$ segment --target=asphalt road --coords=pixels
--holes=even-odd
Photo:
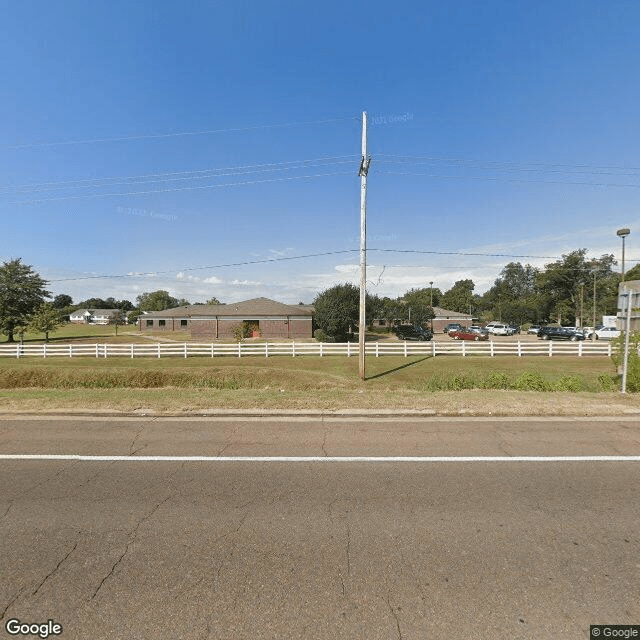
[[[349,638],[375,639],[508,638],[555,639],[589,638],[589,624],[640,624],[640,460],[620,461],[607,456],[640,456],[640,427],[637,419],[424,419],[418,420],[270,419],[13,418],[0,420],[0,454],[84,455],[85,459],[0,459],[0,637],[9,637],[6,621],[60,623],[64,639]],[[374,461],[377,456],[495,456],[497,460]],[[591,460],[507,460],[515,456],[583,456],[601,456]],[[236,460],[235,456],[314,456],[315,460]],[[172,461],[142,459],[141,456],[187,456]],[[224,460],[191,460],[188,456],[225,456]],[[121,456],[126,459],[93,460],[94,455]],[[359,456],[357,461],[338,460],[344,456]]]

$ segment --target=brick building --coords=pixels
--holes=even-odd
[[[253,329],[253,336],[271,339],[276,338],[313,338],[313,305],[288,305],[263,297],[235,303],[215,305],[192,305],[156,312],[148,312],[138,318],[139,331],[160,331],[189,330],[193,339],[234,339],[237,326],[246,321]]]

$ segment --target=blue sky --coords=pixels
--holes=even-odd
[[[68,293],[76,300],[111,296],[133,300],[142,292],[163,289],[194,302],[214,296],[225,302],[264,296],[290,303],[311,302],[318,292],[338,282],[357,282],[360,200],[359,161],[362,111],[368,111],[371,164],[368,185],[368,289],[374,294],[396,296],[431,282],[444,291],[461,278],[473,278],[478,293],[490,287],[504,265],[511,261],[541,265],[577,248],[586,248],[592,256],[621,252],[615,230],[628,225],[627,269],[640,258],[635,239],[640,232],[640,118],[640,49],[637,45],[640,4],[632,1],[494,1],[365,3],[232,2],[86,1],[4,3],[1,23],[0,66],[0,261],[20,257],[49,281],[53,294]],[[261,261],[323,253],[328,255],[266,263]]]

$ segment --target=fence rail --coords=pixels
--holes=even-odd
[[[97,358],[118,357],[202,357],[231,356],[239,357],[252,356],[330,356],[335,355],[351,357],[359,355],[359,347],[357,343],[294,342],[276,343],[276,342],[223,344],[215,343],[97,344],[82,344],[0,345],[0,357],[22,358],[27,357],[93,357]],[[522,342],[518,341],[502,342],[489,341],[480,343],[463,341],[441,342],[434,341],[410,343],[406,342],[370,342],[366,344],[366,355],[377,357],[388,355],[412,356],[417,355],[454,355],[463,356],[482,355],[495,357],[503,355],[522,356],[542,356],[567,355],[580,357],[585,356],[612,356],[612,344],[600,342]]]

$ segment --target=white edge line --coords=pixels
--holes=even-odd
[[[26,460],[108,462],[116,461],[133,462],[274,462],[363,462],[371,463],[388,462],[426,463],[443,462],[604,462],[640,462],[640,456],[624,455],[608,456],[604,455],[592,456],[339,456],[214,456],[164,456],[84,455],[62,454],[0,454],[0,460]]]

